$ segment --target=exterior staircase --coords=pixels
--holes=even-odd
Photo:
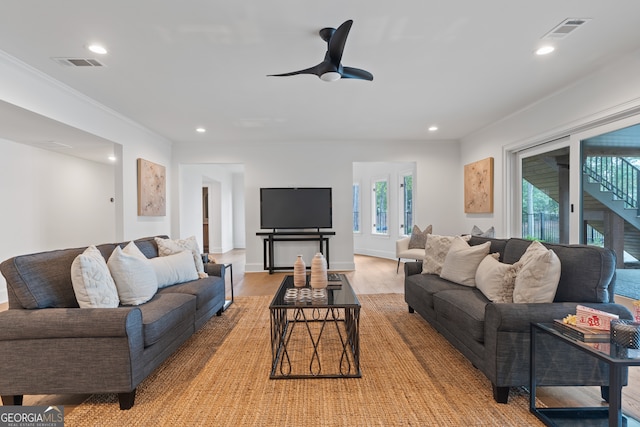
[[[583,184],[584,194],[582,207],[585,212],[599,212],[612,211],[624,219],[624,250],[634,257],[640,260],[640,219],[638,215],[638,189],[640,173],[637,168],[622,158],[611,156],[588,156],[583,169]],[[553,200],[559,202],[559,192],[557,158],[537,157],[523,165],[523,178],[545,193]],[[605,234],[604,222],[591,219],[588,224],[600,234]],[[632,179],[622,178],[626,175]]]
[[[593,156],[586,159],[583,166],[583,190],[600,204],[614,212],[625,221],[625,239],[624,243],[625,251],[640,260],[640,208],[639,204],[640,178],[640,170],[623,158],[609,156],[605,157]],[[593,228],[598,229],[598,223],[592,223]],[[604,233],[603,229],[597,231]]]
[[[631,224],[640,230],[640,224],[638,199],[640,170],[624,159],[616,157],[587,157],[583,169],[583,189],[599,201]]]

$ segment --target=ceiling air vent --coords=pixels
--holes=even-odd
[[[52,58],[53,60],[62,65],[76,67],[101,67],[105,65],[95,59],[89,58]]]
[[[568,18],[555,27],[541,38],[546,39],[555,39],[555,40],[564,38],[591,20],[590,18]]]

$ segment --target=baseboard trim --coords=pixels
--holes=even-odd
[[[355,271],[355,262],[330,262],[329,271]],[[245,266],[245,272],[265,272],[268,271],[264,269],[262,263],[257,264],[255,263],[247,263]],[[293,268],[289,270],[276,270],[279,272],[293,272]]]
[[[395,257],[395,252],[391,253],[387,251],[385,251],[366,249],[361,248],[355,250],[354,253],[360,255],[372,256],[373,257],[388,259],[398,259],[396,258]]]

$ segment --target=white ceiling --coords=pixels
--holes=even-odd
[[[613,61],[640,49],[640,0],[541,0],[524,2],[509,0],[462,1],[400,0],[393,3],[369,0],[312,2],[296,0],[201,1],[113,0],[0,1],[0,49],[178,144],[238,141],[303,141],[348,140],[421,141],[459,139],[539,100]],[[269,77],[265,75],[293,71],[313,66],[322,60],[326,46],[317,32],[325,26],[336,27],[349,18],[354,20],[342,61],[344,65],[366,69],[374,75],[374,81],[343,80],[328,84],[313,76]],[[555,42],[556,52],[542,58],[533,54],[545,34],[567,18],[591,18],[589,22],[565,38]],[[68,67],[51,59],[61,57],[96,58],[104,67]],[[0,136],[21,141],[19,121],[0,121]],[[33,119],[28,131],[47,141],[51,123]],[[104,44],[110,52],[101,57],[85,49],[92,41]],[[199,125],[208,129],[204,135],[194,132]],[[427,130],[432,124],[440,128],[435,133]]]

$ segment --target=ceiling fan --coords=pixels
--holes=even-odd
[[[319,31],[320,37],[327,42],[327,50],[324,60],[319,64],[309,68],[297,71],[287,73],[270,75],[268,76],[291,76],[301,74],[308,74],[315,75],[324,81],[330,82],[338,80],[342,78],[357,79],[372,81],[374,76],[367,71],[356,68],[343,66],[341,63],[345,43],[353,22],[352,20],[347,20],[337,28],[324,28]]]

